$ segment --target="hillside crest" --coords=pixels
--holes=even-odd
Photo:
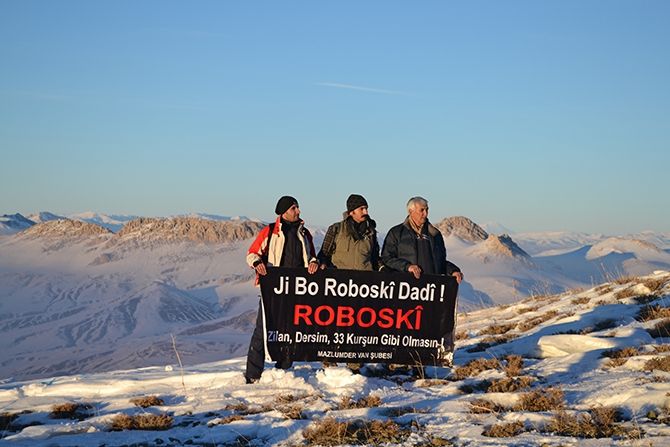
[[[476,243],[485,241],[489,235],[483,228],[468,218],[463,216],[455,216],[453,217],[446,218],[433,225],[437,228],[446,236],[455,236],[463,240]]]

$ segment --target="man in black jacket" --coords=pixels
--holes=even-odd
[[[381,259],[384,266],[400,272],[410,272],[418,279],[423,274],[452,275],[460,285],[464,276],[458,267],[446,259],[447,252],[442,234],[428,220],[428,203],[423,197],[413,197],[408,201],[407,206],[408,215],[404,222],[390,229],[386,236],[382,250]],[[424,377],[423,365],[416,365],[413,369],[413,374],[418,377]],[[407,371],[407,365],[390,364],[389,368],[393,371]]]
[[[411,272],[418,280],[422,273],[454,276],[459,284],[463,278],[463,274],[457,266],[446,259],[447,255],[443,237],[439,230],[428,221],[428,202],[421,197],[413,197],[407,204],[408,215],[404,222],[390,229],[386,236],[382,250],[381,258],[384,265],[394,270],[402,272]]]

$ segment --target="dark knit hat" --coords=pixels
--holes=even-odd
[[[278,215],[284,214],[293,204],[298,204],[298,201],[294,198],[290,196],[283,196],[278,201],[274,212]]]
[[[347,212],[351,212],[359,207],[364,206],[368,206],[368,204],[364,197],[360,195],[354,194],[353,194],[348,197],[346,204],[347,206]]]

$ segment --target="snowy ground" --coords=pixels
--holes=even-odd
[[[670,361],[668,327],[658,325],[669,319],[670,271],[553,296],[537,296],[512,305],[459,315],[454,369],[426,367],[425,379],[412,380],[408,375],[375,376],[383,369],[381,365],[366,365],[362,375],[352,374],[344,365],[325,369],[318,363],[298,363],[288,370],[266,369],[259,384],[244,384],[244,358],[197,365],[184,365],[183,374],[176,358],[173,364],[133,370],[60,377],[23,382],[8,380],[0,382],[0,411],[2,423],[0,445],[63,446],[192,445],[314,445],[304,435],[326,426],[325,421],[356,424],[363,431],[373,421],[393,421],[400,431],[393,445],[525,446],[670,446]],[[595,439],[557,434],[549,430],[561,404],[566,405],[563,415],[588,421],[589,410],[615,406],[619,416],[606,427],[617,434]],[[110,426],[121,413],[129,415],[168,414],[173,420],[171,428],[161,431],[135,430],[110,431]],[[505,367],[513,366],[511,356],[521,356],[521,370],[508,376],[518,383],[527,381],[530,388],[487,393],[488,386],[505,383]],[[54,405],[76,403],[83,405],[75,419],[55,419],[50,416]],[[534,411],[520,404],[529,400],[538,402],[553,389],[562,397],[546,409]],[[484,432],[492,427],[509,427],[519,420],[517,435],[512,437],[485,437]],[[131,403],[132,398],[155,396],[163,400],[163,405],[142,408]],[[349,397],[353,403],[364,400],[372,407],[343,408]],[[491,369],[471,367],[476,359],[488,360]],[[493,412],[475,412],[487,402],[494,406]],[[623,348],[636,348],[625,357],[614,359]],[[379,443],[380,438],[371,437],[367,443]]]

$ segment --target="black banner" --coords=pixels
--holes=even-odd
[[[453,357],[458,285],[453,276],[424,275],[419,279],[408,273],[387,273],[332,269],[320,270],[311,275],[303,268],[268,268],[268,274],[260,277],[266,339],[266,356],[273,361],[324,361],[348,363],[380,363],[433,366],[452,366]]]

